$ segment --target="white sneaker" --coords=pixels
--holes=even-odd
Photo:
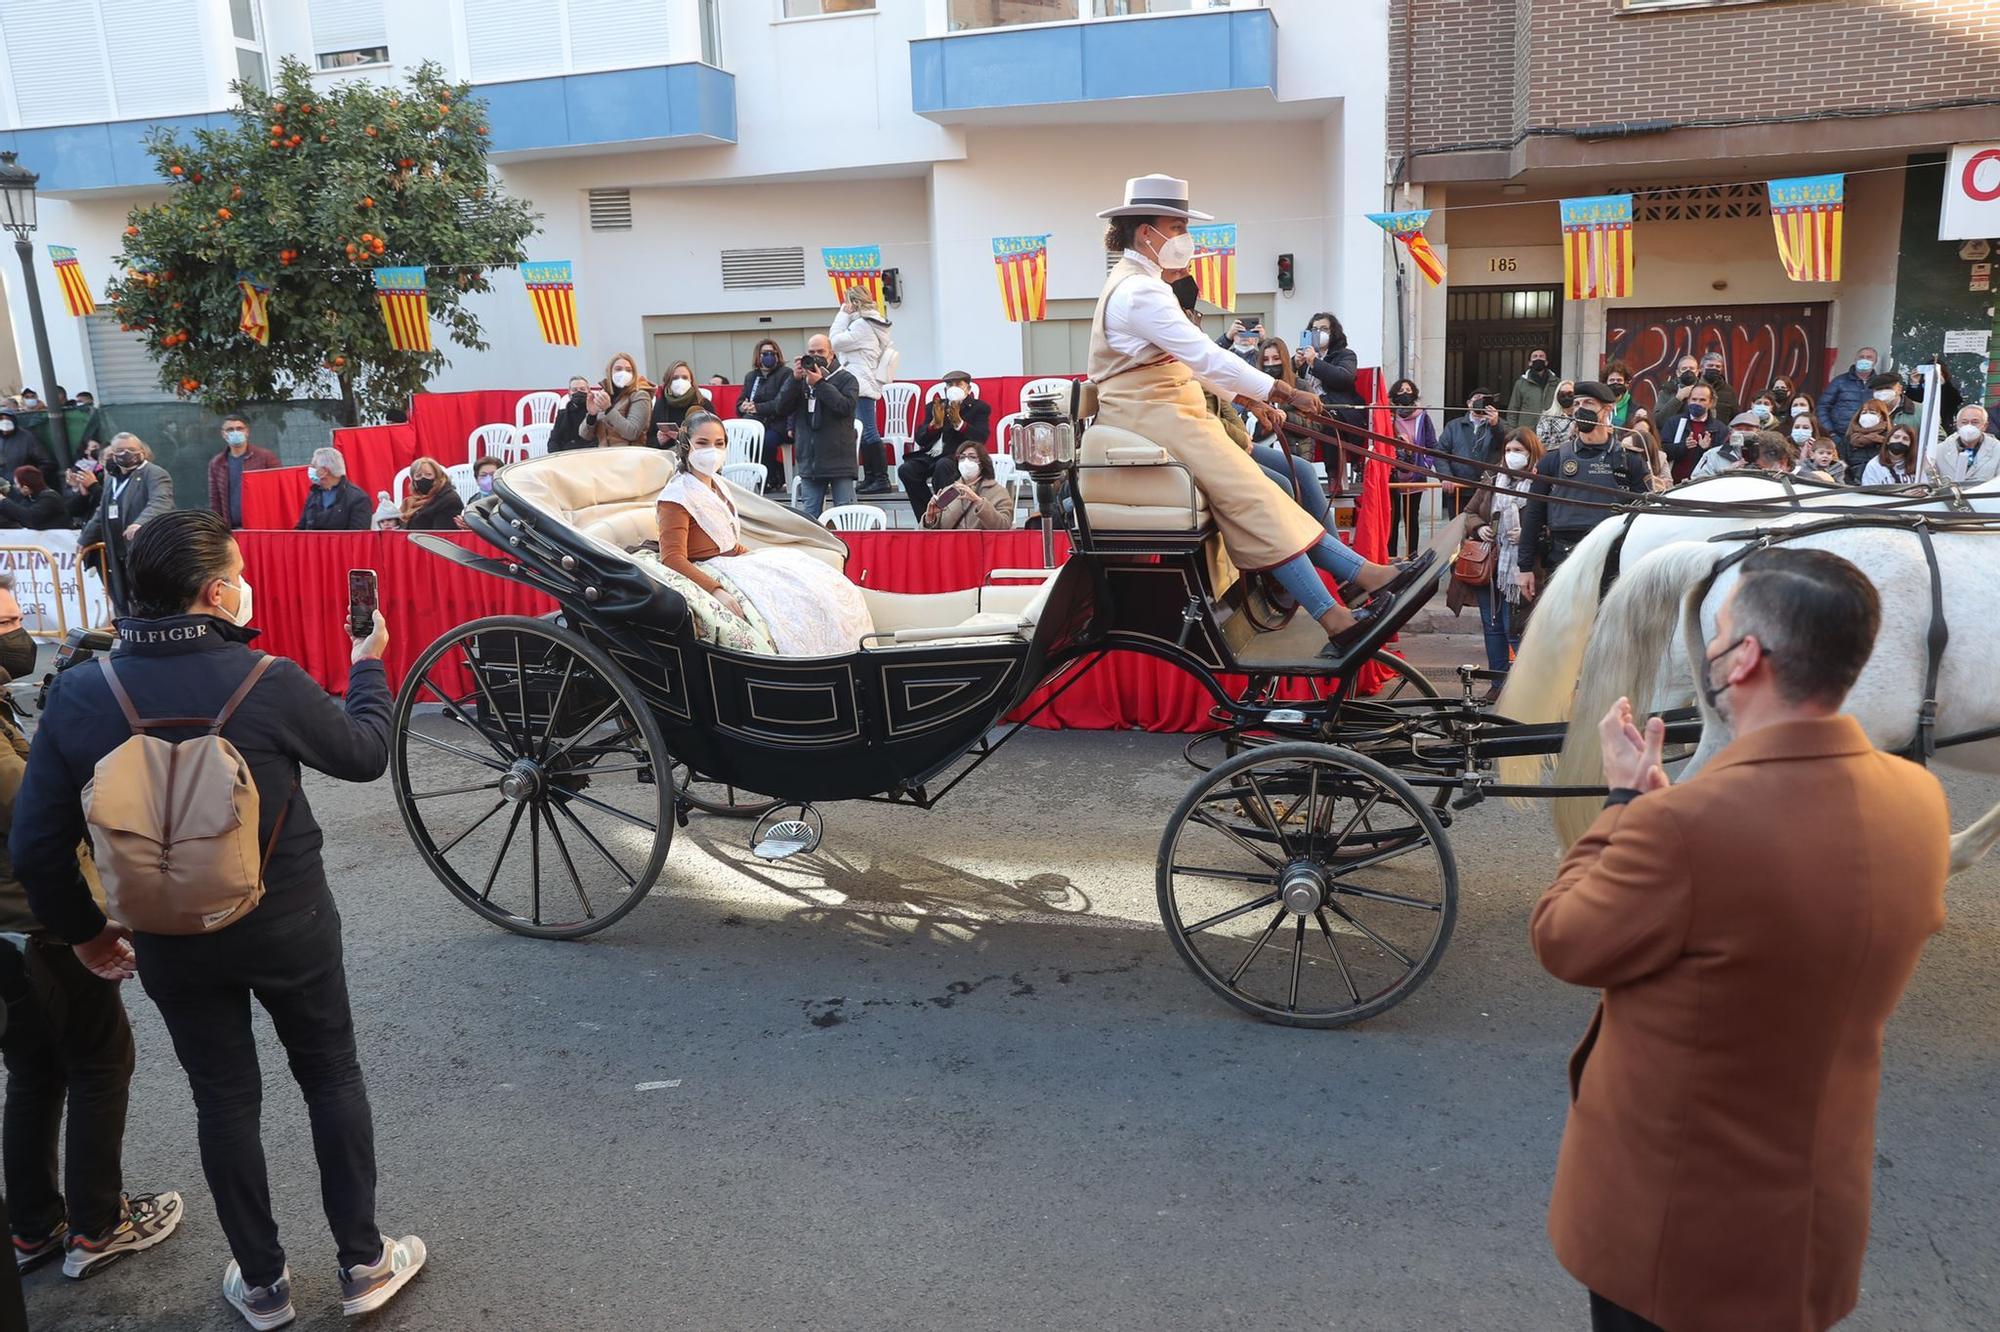
[[[295,1318],[288,1267],[271,1286],[257,1287],[248,1286],[238,1263],[233,1260],[226,1267],[223,1282],[224,1297],[253,1328],[263,1332],[290,1324]]]
[[[87,1236],[70,1231],[65,1244],[64,1275],[74,1279],[85,1278],[134,1253],[143,1251],[167,1239],[177,1227],[183,1215],[181,1196],[173,1190],[156,1194],[130,1196],[125,1199],[121,1220],[102,1236]]]
[[[382,1256],[373,1265],[339,1270],[343,1313],[348,1316],[357,1316],[381,1308],[418,1273],[426,1261],[427,1251],[423,1241],[417,1236],[410,1235],[393,1240],[384,1235]]]

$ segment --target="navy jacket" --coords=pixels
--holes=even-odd
[[[1866,383],[1871,376],[1856,374],[1851,368],[1834,378],[1823,391],[1817,402],[1819,420],[1833,438],[1843,438],[1861,404],[1871,397]]]
[[[331,504],[325,501],[326,490],[315,483],[310,487],[296,530],[342,531],[366,531],[371,528],[376,504],[365,492],[344,476],[333,490]]]
[[[285,822],[265,868],[266,895],[251,915],[266,920],[324,903],[328,893],[321,853],[322,833],[298,780],[303,766],[349,781],[371,782],[386,771],[392,700],[381,661],[365,661],[352,667],[345,705],[322,689],[294,662],[281,658],[264,674],[222,732],[249,764],[260,801],[259,845],[267,845],[282,810]],[[84,661],[61,673],[51,686],[14,807],[10,847],[14,868],[38,920],[71,944],[88,941],[101,931],[106,919],[80,876],[76,847],[87,834],[80,797],[98,762],[132,734],[97,664]],[[124,619],[113,653],[120,677],[141,716],[214,716],[258,657],[247,645],[257,634],[204,614],[154,620]],[[166,737],[190,738],[200,730]]]
[[[1483,472],[1496,465],[1501,452],[1500,445],[1504,431],[1483,421],[1475,422],[1470,415],[1459,415],[1446,423],[1436,445],[1436,466],[1438,470],[1464,480],[1478,480]]]

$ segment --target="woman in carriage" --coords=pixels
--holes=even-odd
[[[719,474],[728,449],[722,420],[708,412],[691,412],[682,423],[686,466],[676,471],[657,497],[659,563],[696,585],[751,630],[766,633],[778,654],[817,656],[849,652],[874,628],[859,589],[834,567],[794,547],[765,547],[752,551],[743,544],[743,522],[727,482]]]

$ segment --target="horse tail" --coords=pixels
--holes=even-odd
[[[1648,714],[1671,636],[1683,626],[1683,596],[1694,598],[1696,612],[1711,583],[1715,566],[1737,548],[1731,543],[1679,542],[1661,547],[1624,571],[1604,601],[1578,673],[1569,725],[1552,776],[1555,785],[1594,785],[1603,780],[1598,722],[1621,696],[1630,698],[1639,717]],[[1579,839],[1592,821],[1601,802],[1590,797],[1555,800],[1555,829],[1565,849]]]
[[[1493,710],[1502,717],[1525,723],[1559,721],[1570,716],[1570,692],[1589,641],[1600,598],[1600,588],[1611,549],[1622,538],[1627,523],[1620,518],[1599,522],[1563,563],[1535,603],[1514,662]],[[1534,756],[1500,759],[1498,767],[1502,782],[1524,786],[1538,781],[1543,760]]]
[[[1949,875],[1955,876],[1972,867],[2000,840],[2000,805],[1996,805],[1966,829],[1950,837],[1950,856]]]

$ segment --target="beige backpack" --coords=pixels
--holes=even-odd
[[[254,908],[263,897],[263,869],[287,812],[282,809],[268,845],[258,848],[259,796],[246,760],[219,732],[275,659],[262,656],[214,718],[140,718],[108,657],[100,659],[103,674],[134,735],[98,761],[81,797],[109,916],[138,932],[179,935],[207,933],[234,922]],[[176,743],[150,734],[157,729],[207,728],[204,735]]]

